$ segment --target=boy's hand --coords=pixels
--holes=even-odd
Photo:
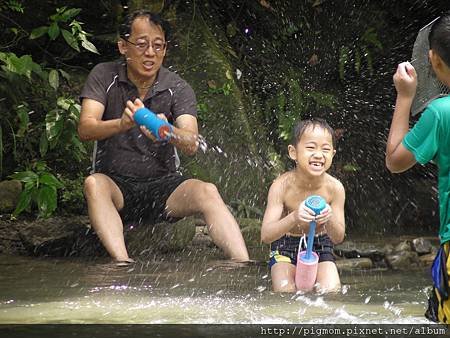
[[[303,201],[299,206],[296,214],[297,220],[303,222],[307,224],[315,219],[315,215],[314,211],[309,208],[305,205],[305,201]]]
[[[330,205],[326,203],[326,206],[319,215],[315,216],[314,211],[309,208],[305,206],[305,200],[300,205],[297,212],[297,216],[298,220],[304,222],[308,226],[311,221],[315,220],[317,225],[316,230],[317,234],[326,232],[325,226],[328,221],[332,216],[332,210]]]
[[[316,221],[318,225],[323,225],[328,222],[328,220],[332,217],[332,213],[333,213],[330,205],[328,204],[326,204],[326,206],[319,215],[316,216]]]
[[[398,95],[409,98],[414,98],[416,92],[417,84],[417,75],[415,70],[413,66],[408,62],[403,62],[398,65],[397,70],[393,77],[394,84]]]

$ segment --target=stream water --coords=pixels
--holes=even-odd
[[[355,271],[341,273],[342,289],[340,293],[323,295],[313,294],[276,294],[271,292],[270,277],[266,264],[238,265],[227,261],[200,259],[176,261],[162,258],[146,261],[138,261],[134,266],[118,267],[103,258],[92,260],[19,257],[0,256],[0,324],[47,323],[119,323],[123,324],[210,323],[362,323],[429,323],[423,316],[426,307],[430,278],[426,269],[396,272],[392,271]]]

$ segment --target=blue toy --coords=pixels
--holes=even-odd
[[[145,126],[158,140],[162,141],[166,141],[170,139],[173,128],[173,126],[164,120],[157,117],[155,113],[148,109],[144,107],[137,110],[133,116],[136,123],[141,126]]]
[[[320,196],[316,195],[312,195],[307,198],[305,202],[305,205],[312,210],[313,210],[316,216],[319,215],[326,206],[326,201]],[[305,256],[301,258],[305,261],[309,261],[314,260],[312,253],[313,243],[315,234],[316,224],[315,220],[310,222],[308,237],[307,240],[307,248]]]

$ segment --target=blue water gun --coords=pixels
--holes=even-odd
[[[307,198],[305,202],[305,206],[313,210],[316,216],[319,215],[326,206],[326,200],[320,196],[316,195],[312,195]],[[313,244],[315,233],[316,225],[316,221],[310,221],[309,227],[309,231],[307,241],[307,248],[305,256],[303,257],[304,261],[314,260],[314,257],[312,255]]]
[[[137,124],[141,126],[145,126],[159,141],[167,141],[170,139],[173,128],[171,124],[162,119],[158,118],[156,114],[147,108],[144,107],[137,110],[133,116],[134,120]]]

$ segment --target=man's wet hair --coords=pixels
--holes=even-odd
[[[170,34],[171,30],[168,22],[160,17],[159,15],[154,13],[147,10],[137,10],[132,12],[125,16],[123,22],[119,26],[119,36],[124,39],[128,40],[131,33],[131,27],[135,19],[142,17],[148,18],[150,22],[156,25],[161,27],[165,37],[166,42],[170,41]]]
[[[450,67],[450,11],[444,14],[437,19],[433,24],[430,31],[429,36],[429,41],[430,49],[434,50],[438,54],[448,67]]]
[[[294,128],[293,136],[291,141],[291,145],[296,146],[300,140],[305,131],[306,130],[311,127],[313,128],[318,127],[323,129],[329,132],[332,138],[332,144],[333,148],[336,148],[336,137],[334,129],[323,119],[319,118],[311,118],[313,119],[302,120],[298,122]]]

